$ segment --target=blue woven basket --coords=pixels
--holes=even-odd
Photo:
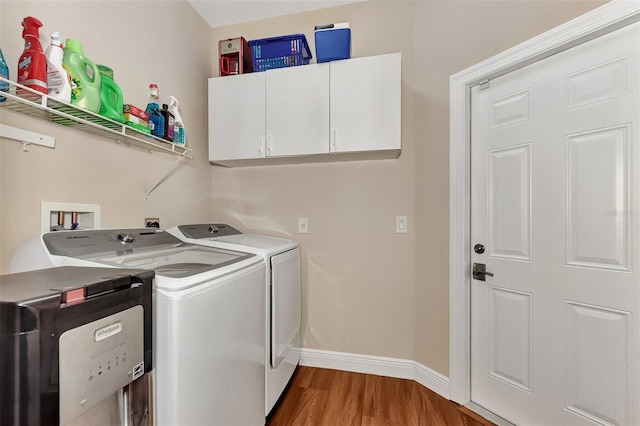
[[[291,35],[252,40],[247,42],[251,49],[254,72],[264,71],[272,69],[303,65],[307,65],[312,57],[306,38],[304,34],[295,34]]]

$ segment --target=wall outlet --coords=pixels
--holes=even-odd
[[[298,218],[298,232],[301,233],[308,233],[309,222],[308,218]]]
[[[145,227],[150,228],[160,228],[160,223],[159,218],[145,218]]]

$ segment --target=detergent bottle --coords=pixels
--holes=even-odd
[[[159,95],[159,90],[157,85],[153,83],[149,85],[150,93],[149,100],[146,108],[146,112],[148,115],[148,124],[151,134],[160,138],[164,138],[164,134],[165,120],[160,111],[160,108],[158,103]]]
[[[113,70],[107,66],[101,65],[97,65],[98,68],[101,75],[101,99],[100,114],[106,117],[122,123],[124,123],[125,119],[123,111],[123,97],[120,87],[113,81]]]
[[[59,32],[54,32],[50,35],[51,39],[51,44],[46,48],[45,55],[47,62],[47,87],[49,96],[56,99],[69,103],[71,102],[71,85],[69,75],[63,66],[64,53]]]
[[[168,104],[163,104],[162,108],[160,111],[165,121],[164,126],[164,139],[170,142],[174,141],[175,117],[168,108]]]
[[[181,145],[185,145],[186,139],[184,124],[182,120],[181,116],[179,112],[179,103],[176,97],[170,96],[169,110],[174,116],[175,121],[174,126],[174,133],[173,142]]]
[[[23,19],[22,24],[23,30],[22,36],[25,42],[25,47],[23,52],[18,61],[18,68],[17,83],[42,93],[47,94],[46,70],[46,60],[39,39],[39,29],[43,24],[36,18],[30,16]],[[28,96],[29,92],[18,89],[17,94],[24,96]]]
[[[87,110],[97,113],[100,111],[101,101],[101,75],[96,65],[88,58],[83,54],[82,45],[79,41],[67,38],[64,49],[63,67],[69,74],[71,78],[71,103]]]
[[[8,80],[9,78],[9,73],[8,68],[1,49],[0,50],[0,76]],[[0,82],[0,91],[8,92],[9,88],[9,84],[4,82]],[[6,101],[6,97],[0,96],[0,102]]]

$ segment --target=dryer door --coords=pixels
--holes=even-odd
[[[271,262],[271,340],[270,360],[272,368],[277,368],[292,350],[300,347],[300,329],[301,307],[300,280],[300,248],[294,249],[272,257]]]

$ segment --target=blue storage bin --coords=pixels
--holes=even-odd
[[[316,56],[318,63],[327,62],[335,60],[348,59],[351,57],[351,31],[348,23],[335,24],[316,26],[314,31]]]
[[[291,35],[252,40],[248,41],[248,44],[251,49],[254,72],[264,71],[271,69],[303,65],[307,65],[312,57],[306,38],[304,34],[295,34]]]

